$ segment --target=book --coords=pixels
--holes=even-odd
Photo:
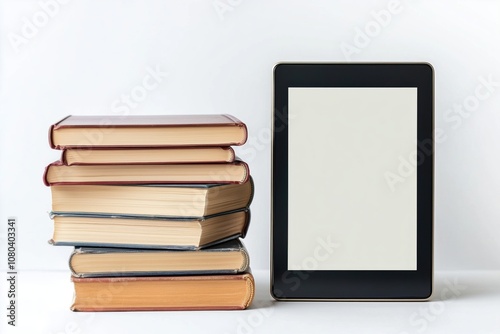
[[[76,247],[69,259],[69,267],[74,277],[105,277],[128,276],[151,276],[217,274],[234,274],[244,272],[249,269],[249,256],[245,247],[238,238],[200,250],[163,250],[116,248],[88,247]]]
[[[44,181],[47,186],[58,184],[138,184],[181,183],[243,183],[247,181],[250,174],[248,166],[245,162],[237,160],[231,163],[189,164],[152,164],[130,165],[121,164],[119,165],[86,165],[66,166],[61,161],[57,161],[47,166],[44,175]]]
[[[161,218],[100,215],[76,214],[78,213],[64,214],[53,213],[54,228],[53,237],[49,242],[54,245],[137,248],[188,249],[197,249],[239,237],[244,237],[247,231],[250,219],[250,213],[248,209],[244,209],[211,216],[196,218]]]
[[[66,149],[62,151],[61,160],[62,163],[69,166],[74,165],[111,164],[152,164],[175,163],[216,163],[233,162],[235,159],[235,151],[230,147],[189,147],[185,148],[179,147],[174,148],[117,148],[109,149],[103,148],[83,149]]]
[[[242,184],[236,184],[146,185],[55,185],[51,187],[52,199],[52,211],[61,213],[68,212],[107,214],[138,215],[173,217],[203,217],[242,208],[249,206],[253,198],[253,181],[251,176],[248,181]]]
[[[248,135],[246,125],[234,116],[221,114],[222,115],[158,115],[140,116],[136,115],[122,116],[68,116],[50,127],[49,134],[49,143],[52,148],[59,149],[81,147],[160,147],[183,146],[226,146],[241,145],[245,143]]]
[[[231,275],[168,276],[146,277],[129,277],[71,278],[75,289],[74,300],[70,310],[77,311],[148,311],[171,310],[217,310],[246,309],[251,303],[254,297],[255,285],[254,279],[251,272],[241,274]]]

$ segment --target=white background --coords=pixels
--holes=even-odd
[[[209,0],[83,1],[73,0],[61,5],[46,22],[39,1],[0,0],[0,250],[0,268],[5,269],[5,225],[8,216],[17,216],[19,223],[19,265],[22,270],[67,270],[68,247],[52,247],[47,244],[52,232],[52,223],[46,214],[50,209],[50,190],[41,183],[44,166],[58,158],[59,153],[50,149],[47,142],[48,126],[68,114],[113,114],[230,113],[247,123],[251,137],[239,154],[249,162],[257,189],[252,208],[252,223],[246,239],[254,269],[267,269],[269,265],[270,203],[270,129],[273,64],[281,61],[428,61],[434,65],[436,77],[436,125],[444,134],[444,140],[436,145],[435,224],[435,269],[442,270],[500,269],[500,214],[499,210],[500,118],[500,57],[500,2],[481,0],[457,1],[401,0],[395,11],[382,24],[376,23],[375,14],[390,7],[388,1],[279,1]],[[115,109],[112,104],[141,84],[150,67],[169,73],[135,108]],[[482,84],[481,77],[498,83],[482,100],[475,98],[476,88]],[[453,107],[465,104],[472,110],[458,114]],[[349,55],[340,48],[349,46],[358,53]],[[359,33],[366,28],[372,36],[363,39]],[[30,31],[25,27],[35,23],[41,26]],[[17,48],[12,39],[23,42]],[[268,289],[265,281],[260,288]]]

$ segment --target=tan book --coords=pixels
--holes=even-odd
[[[243,243],[238,239],[234,239],[200,250],[167,250],[127,248],[81,247],[76,247],[71,256],[69,262],[70,270],[75,277],[106,277],[129,276],[154,276],[177,275],[224,274],[233,274],[245,272],[249,267],[249,255]]]
[[[132,277],[72,278],[75,290],[74,301],[71,307],[72,311],[87,311],[91,312],[104,311],[148,311],[171,310],[219,310],[246,309],[251,303],[254,297],[255,285],[254,279],[251,273],[228,275],[171,276],[145,277]]]
[[[62,163],[69,166],[74,165],[111,164],[153,164],[176,163],[216,163],[233,162],[235,159],[235,151],[230,147],[192,147],[184,148],[178,147],[176,148],[120,148],[108,149],[104,148],[82,149],[67,149],[62,151],[61,159]]]
[[[136,115],[122,116],[112,115],[90,116],[68,116],[50,127],[49,134],[49,143],[52,148],[59,149],[81,147],[85,148],[102,147],[163,147],[186,146],[231,146],[244,144],[247,139],[247,130],[246,125],[234,116],[222,114],[216,115]]]
[[[228,163],[170,164],[134,164],[130,165],[126,164],[106,165],[101,164],[66,166],[61,161],[57,161],[47,166],[44,176],[44,181],[47,186],[58,185],[83,184],[170,184],[239,183],[243,183],[247,181],[250,175],[248,164],[242,161],[236,160],[234,162]]]
[[[197,249],[239,237],[244,237],[247,231],[250,219],[250,213],[248,209],[237,211],[199,218],[156,218],[142,217],[71,214],[53,214],[54,226],[54,233],[50,243],[57,245],[112,247],[141,248],[186,249]]]
[[[189,185],[131,185],[127,186],[121,185],[60,185],[51,187],[52,199],[52,212],[69,212],[107,214],[136,215],[179,217],[203,217],[250,206],[253,196],[253,183],[251,177],[245,184],[211,184]]]

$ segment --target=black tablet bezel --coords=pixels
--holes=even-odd
[[[432,292],[433,242],[433,180],[434,150],[433,132],[434,106],[434,77],[432,65],[425,63],[353,63],[321,64],[281,63],[274,67],[274,98],[272,178],[271,295],[278,300],[322,300],[341,299],[356,300],[377,299],[416,300],[429,298]],[[417,169],[417,271],[287,271],[288,231],[288,87],[417,87],[417,139],[420,144],[414,148],[423,151],[425,158],[420,160]]]

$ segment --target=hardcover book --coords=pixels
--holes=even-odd
[[[66,166],[60,161],[55,162],[47,166],[44,175],[44,181],[47,186],[59,184],[136,184],[187,183],[243,183],[247,181],[250,174],[248,166],[245,162],[237,160],[231,163],[189,164],[172,164],[112,165],[86,165]]]
[[[76,311],[148,311],[171,310],[220,310],[245,309],[250,305],[254,297],[255,286],[254,279],[250,272],[232,275],[167,276],[147,277],[117,277],[83,278],[71,277],[75,290],[74,300],[71,310]]]
[[[253,181],[251,176],[248,181],[242,184],[208,184],[186,185],[119,185],[115,186],[107,185],[56,185],[51,187],[52,199],[52,212],[71,212],[109,214],[156,216],[177,217],[203,217],[250,206],[253,196]]]
[[[53,213],[54,227],[53,237],[49,242],[54,245],[113,247],[136,248],[185,249],[197,249],[232,239],[245,236],[250,219],[250,213],[248,209],[244,209],[216,215],[198,218],[160,218],[100,215],[75,214],[77,213],[63,214]]]
[[[140,116],[132,116],[68,116],[50,127],[49,134],[49,143],[52,148],[61,149],[74,147],[161,147],[184,146],[222,146],[243,145],[247,139],[247,129],[244,123],[232,115],[162,115]]]
[[[234,274],[244,272],[249,269],[249,257],[246,248],[238,238],[200,250],[191,251],[138,249],[123,248],[77,247],[70,256],[69,264],[72,274],[76,277],[105,277],[128,276],[151,276],[217,274]]]
[[[61,159],[62,163],[69,166],[74,165],[113,164],[154,164],[177,163],[227,163],[235,161],[235,151],[230,147],[178,147],[174,148],[117,148],[109,149],[105,148],[81,149],[66,149],[62,151]]]

